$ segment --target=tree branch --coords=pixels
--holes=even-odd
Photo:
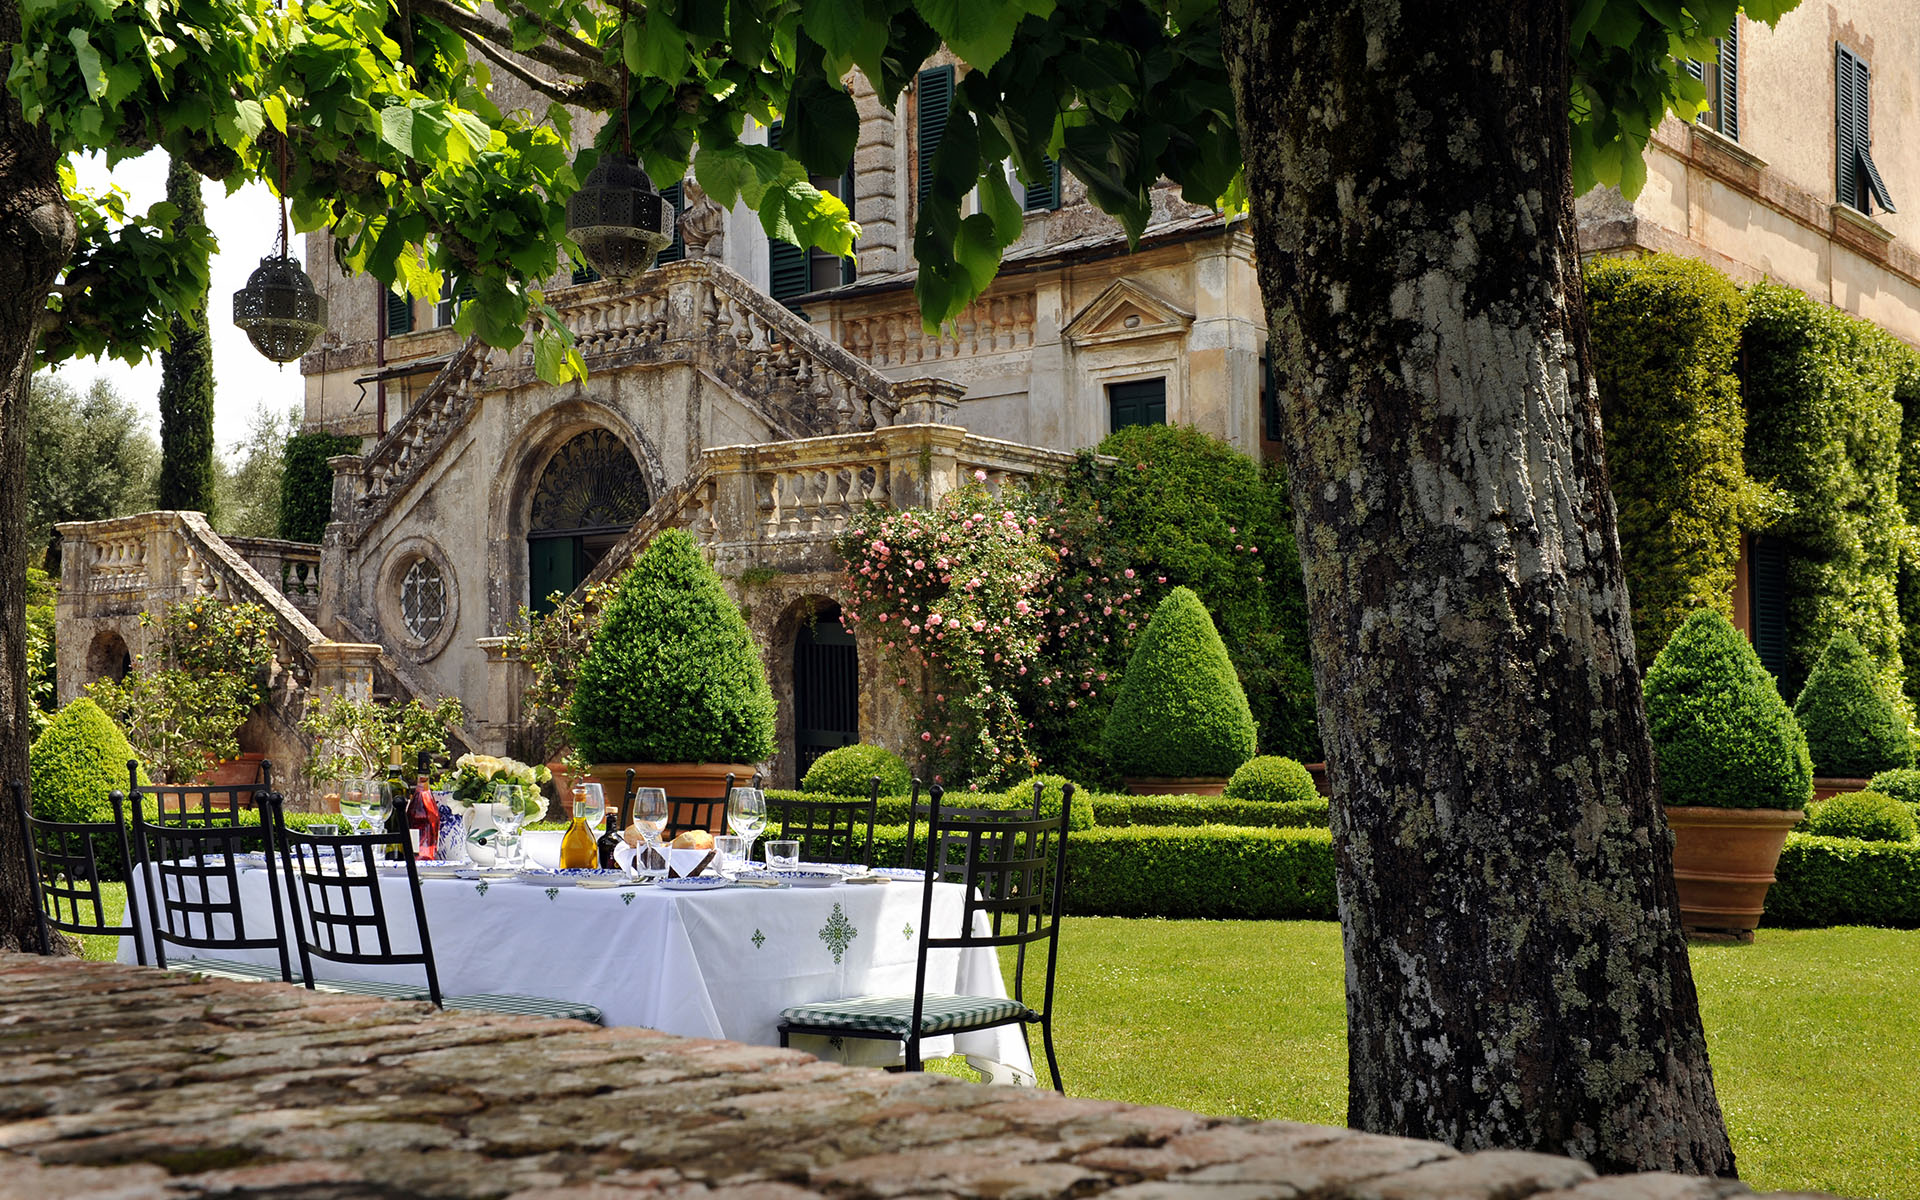
[[[532,10],[519,0],[501,0],[500,6],[506,9],[511,15],[518,16],[531,21],[547,32],[552,39],[578,54],[598,59],[603,52],[600,48],[582,38],[575,32]]]
[[[608,91],[603,86],[592,84],[565,84],[542,78],[518,64],[507,54],[483,40],[471,40],[470,45],[484,57],[532,89],[559,103],[581,107],[594,107],[590,100],[597,98],[594,94]]]
[[[510,33],[491,22],[460,9],[446,0],[417,0],[416,11],[442,22],[477,47],[482,39],[510,53],[518,53],[563,75],[575,76],[609,85],[611,81],[606,66],[600,59],[546,43],[516,52]]]

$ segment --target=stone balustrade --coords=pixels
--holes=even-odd
[[[320,549],[318,545],[273,538],[233,537],[225,538],[226,543],[297,608],[311,619],[318,611],[320,584]]]
[[[895,310],[866,313],[846,313],[835,320],[836,341],[849,352],[880,367],[894,367],[1031,349],[1034,341],[1035,296],[1031,289],[982,297],[933,332],[925,331],[916,312]]]
[[[894,1074],[822,1063],[799,1051],[677,1038],[649,1030],[432,1010],[428,1005],[213,980],[131,966],[0,953],[0,1199],[427,1196],[524,1200],[884,1200],[891,1197],[997,1200],[1709,1200],[1751,1194],[1738,1182],[1660,1174],[1602,1177],[1573,1159],[1500,1150],[1463,1154],[1441,1144],[1282,1121],[1254,1121],[972,1084],[936,1074]]]
[[[335,493],[335,520],[348,519],[362,532],[372,526],[415,474],[473,413],[488,367],[497,355],[476,338],[469,338],[400,420],[359,463],[348,497],[353,503],[343,514],[339,488]]]

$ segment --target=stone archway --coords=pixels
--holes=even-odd
[[[89,683],[105,678],[110,678],[117,682],[123,680],[131,669],[132,659],[127,643],[118,631],[109,628],[98,631],[89,643],[84,664],[84,681]]]
[[[652,500],[646,479],[632,453],[616,434],[604,428],[592,428],[571,437],[548,459],[532,492],[527,537],[529,607],[538,614],[550,611],[552,593],[568,594],[647,510]]]
[[[861,676],[859,654],[853,634],[843,626],[837,602],[807,596],[783,624],[792,631],[779,645],[791,673],[787,681],[791,705],[790,743],[795,781],[802,779],[812,763],[829,750],[860,741]]]

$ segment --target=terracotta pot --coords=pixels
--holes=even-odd
[[[1327,798],[1331,798],[1331,785],[1326,763],[1322,761],[1303,764],[1309,772],[1320,795]]]
[[[194,785],[229,786],[255,783],[258,778],[260,764],[265,757],[264,753],[250,752],[219,763],[193,780]]]
[[[1667,822],[1674,835],[1673,872],[1679,896],[1683,925],[1688,934],[1730,937],[1750,942],[1763,914],[1764,900],[1788,832],[1805,817],[1803,810],[1733,809],[1692,806],[1666,806]]]
[[[1830,777],[1815,777],[1813,781],[1814,789],[1813,798],[1815,802],[1830,798],[1835,795],[1866,790],[1870,781],[1864,778]]]
[[[699,763],[657,764],[611,763],[592,766],[584,778],[601,783],[609,807],[620,805],[625,792],[625,774],[629,768],[635,772],[634,787],[659,787],[673,800],[719,798],[726,795],[726,777],[732,773],[737,787],[750,784],[757,770],[754,764]],[[707,827],[715,834],[726,832],[724,808],[714,805]],[[676,825],[687,824],[691,818],[691,808],[683,811],[677,803],[670,819]]]
[[[565,769],[565,758],[557,758],[545,764],[552,774],[551,786],[554,798],[552,819],[570,819],[572,806],[570,788],[575,781]],[[617,791],[611,798],[615,801],[619,800]],[[590,781],[583,777],[582,781]]]
[[[1138,795],[1190,795],[1217,796],[1222,794],[1228,781],[1225,777],[1126,777],[1124,781],[1128,793]]]

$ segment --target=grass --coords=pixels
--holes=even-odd
[[[1211,1114],[1344,1124],[1346,1111],[1343,963],[1338,925],[1330,922],[1216,922],[1082,918],[1063,924],[1056,1043],[1068,1089],[1078,1095],[1174,1106]],[[1820,1190],[1853,1197],[1920,1197],[1920,999],[1920,931],[1836,928],[1819,930],[1764,930],[1751,946],[1695,945],[1692,957],[1718,1090],[1742,1176],[1755,1190]],[[113,958],[114,939],[88,938],[88,958]],[[1043,968],[1029,963],[1029,983],[1043,983]],[[123,903],[123,889],[112,884],[114,905]],[[966,1073],[952,1061],[935,1068]]]

